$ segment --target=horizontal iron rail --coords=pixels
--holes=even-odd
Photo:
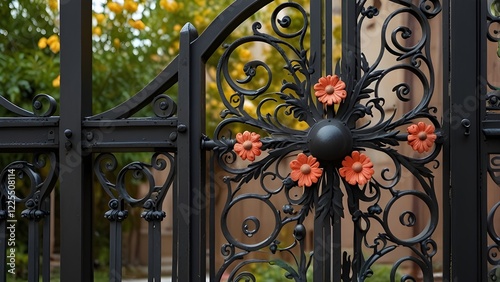
[[[32,151],[38,149],[57,149],[59,142],[58,132],[59,122],[59,117],[43,117],[38,118],[28,117],[16,117],[14,118],[0,118],[0,152],[6,152],[11,153],[15,151],[18,152]]]
[[[134,151],[175,151],[177,146],[176,140],[178,134],[178,130],[183,130],[177,128],[177,118],[170,118],[168,119],[139,119],[83,121],[82,137],[83,135],[82,146],[83,150],[94,152],[125,151],[129,152]]]
[[[83,131],[82,149],[87,152],[122,151],[156,151],[160,149],[164,151],[175,151],[178,128],[177,127],[177,118],[161,119],[147,119],[108,120],[90,121],[83,122]],[[36,118],[20,117],[14,118],[0,118],[0,152],[31,152],[35,150],[46,149],[57,149],[60,141],[62,137],[59,136],[59,117]]]
[[[500,115],[498,114],[490,114],[486,117],[487,119],[482,121],[482,130],[484,135],[491,138],[500,137]]]

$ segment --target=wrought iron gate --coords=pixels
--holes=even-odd
[[[58,102],[48,95],[36,95],[31,112],[20,108],[1,97],[0,104],[17,117],[0,119],[0,151],[33,153],[33,160],[19,160],[2,166],[0,226],[0,269],[2,282],[8,277],[11,228],[17,222],[10,217],[12,207],[23,205],[22,220],[29,222],[29,281],[49,281],[50,195],[59,179],[60,204],[61,281],[92,281],[92,174],[110,198],[109,209],[103,216],[110,221],[110,281],[122,280],[122,223],[133,208],[143,209],[141,216],[148,224],[148,281],[161,280],[161,223],[165,217],[172,219],[174,230],[172,274],[175,281],[203,281],[207,274],[212,281],[256,281],[255,270],[265,265],[283,270],[282,280],[307,281],[363,281],[374,273],[373,266],[389,255],[395,255],[387,279],[394,282],[401,274],[401,281],[435,281],[437,272],[442,272],[444,281],[493,281],[497,279],[499,239],[494,217],[500,203],[487,181],[486,170],[499,186],[498,114],[500,94],[487,63],[491,49],[487,42],[497,43],[499,18],[492,9],[497,2],[468,0],[457,2],[433,0],[342,1],[342,59],[336,63],[333,54],[333,1],[312,1],[308,8],[292,1],[277,3],[268,22],[251,22],[253,34],[225,43],[228,35],[272,0],[236,0],[200,36],[190,23],[181,30],[180,53],[156,78],[133,97],[105,113],[91,113],[91,1],[61,1],[61,98]],[[225,48],[217,69],[216,83],[224,109],[214,134],[205,131],[205,62],[220,48]],[[246,61],[235,54],[239,47],[256,42],[281,61],[283,68],[276,69],[260,59]],[[118,164],[115,153],[135,151],[151,152],[151,163]],[[129,174],[147,179],[149,192],[137,199],[126,190]],[[364,41],[367,25],[379,24],[378,43]],[[29,195],[14,195],[13,182],[22,178],[30,188]],[[151,103],[155,117],[132,119],[132,115]],[[162,206],[167,193],[173,193],[173,214],[166,214]],[[233,60],[240,60],[245,77],[235,78],[231,73]],[[163,93],[178,84],[178,101]],[[442,40],[440,56],[431,56],[435,41]],[[166,174],[165,181],[157,181],[154,172]],[[441,36],[435,36],[433,26],[442,26]],[[435,181],[436,174],[442,175],[442,186]],[[410,228],[413,233],[401,233],[398,228]],[[390,6],[382,15],[380,5]],[[342,235],[347,225],[349,238]],[[60,116],[52,116],[59,106]],[[442,238],[434,232],[442,228]],[[376,160],[386,160],[382,166]]]

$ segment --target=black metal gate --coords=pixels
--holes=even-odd
[[[29,222],[29,281],[50,281],[50,194],[59,182],[61,281],[93,281],[92,230],[93,197],[92,175],[109,197],[109,211],[102,215],[110,222],[110,281],[122,280],[122,224],[132,208],[142,209],[141,217],[148,223],[148,281],[161,281],[161,224],[165,217],[173,221],[172,267],[170,271],[174,281],[236,281],[257,281],[259,268],[281,269],[281,281],[363,281],[376,273],[375,266],[392,255],[386,281],[497,281],[499,238],[494,217],[500,204],[493,183],[500,185],[499,111],[500,98],[491,53],[495,54],[500,20],[495,11],[496,1],[465,0],[458,2],[433,0],[345,1],[341,3],[342,58],[337,63],[333,53],[333,1],[312,1],[308,7],[292,2],[277,3],[268,22],[251,22],[253,34],[225,43],[229,34],[272,0],[238,0],[220,14],[199,37],[194,25],[186,24],[181,31],[180,54],[160,74],[132,98],[101,114],[92,113],[91,76],[91,1],[61,1],[61,98],[58,102],[46,94],[34,97],[32,111],[21,109],[1,96],[1,106],[18,117],[0,119],[0,151],[32,153],[34,159],[2,164],[0,227],[0,280],[7,280],[14,254],[10,241],[18,219]],[[205,131],[206,78],[205,65],[219,47],[224,49],[217,68],[216,84],[224,110],[214,133]],[[259,59],[245,61],[236,54],[239,47],[256,42],[281,62],[279,70]],[[147,194],[137,199],[126,190],[130,175],[148,180]],[[116,152],[151,152],[151,162],[117,163]],[[156,116],[139,119],[131,116],[150,103]],[[15,194],[14,183],[22,179],[30,188],[28,195]],[[168,192],[173,195],[173,214],[166,214],[162,205]],[[246,77],[236,78],[230,73],[235,59]],[[163,93],[178,84],[178,101]],[[379,26],[373,41],[366,42],[370,26]],[[11,218],[16,206],[23,206],[22,219]],[[158,172],[166,176],[161,182],[153,175]],[[52,116],[58,106],[61,115]]]

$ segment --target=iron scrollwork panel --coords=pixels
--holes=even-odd
[[[43,254],[43,262],[50,260],[50,219],[49,215],[51,211],[50,200],[50,195],[56,184],[58,177],[57,153],[52,152],[33,153],[33,161],[17,160],[4,167],[0,174],[0,230],[3,239],[0,243],[0,249],[3,256],[1,269],[3,278],[8,273],[17,275],[19,271],[27,271],[28,279],[37,279],[40,272],[40,258]],[[18,260],[19,252],[25,251],[20,240],[25,239],[16,231],[25,226],[24,219],[27,223],[28,235],[27,241],[28,265],[27,269],[16,269],[16,260]],[[48,263],[42,263],[43,276],[46,277],[50,268]],[[42,244],[43,253],[40,253],[40,240]],[[43,230],[41,235],[39,230]]]
[[[136,161],[123,166],[115,176],[115,172],[118,168],[118,161],[115,155],[110,153],[99,154],[94,160],[94,172],[105,193],[111,198],[108,204],[110,209],[103,216],[110,221],[110,268],[110,278],[117,281],[122,279],[121,273],[122,269],[122,222],[129,217],[129,208],[142,208],[141,218],[148,222],[148,248],[149,264],[148,275],[150,279],[161,279],[161,223],[166,216],[163,206],[164,200],[172,184],[175,174],[175,158],[172,154],[156,152],[152,155],[150,164]],[[145,192],[137,192],[137,183],[145,183]],[[165,181],[158,180],[158,172],[165,175]]]
[[[487,74],[484,79],[483,83],[486,88],[487,86],[487,93],[485,98],[486,104],[486,110],[492,113],[498,112],[500,108],[500,101],[499,82],[494,75],[495,73],[492,62],[497,61],[500,56],[500,39],[499,35],[500,25],[500,2],[493,0],[489,0],[486,5],[487,9],[486,17],[487,25],[486,41],[491,45],[496,45],[496,53],[495,55],[489,47],[488,50],[488,61]]]
[[[500,201],[495,201],[498,197],[498,185],[500,185],[500,156],[496,154],[489,155],[488,167],[488,171],[491,178],[497,187],[493,187],[492,183],[488,183],[487,190],[487,198],[492,200],[488,200],[487,229],[488,244],[487,249],[488,277],[489,281],[493,281],[498,280],[500,268],[500,260],[498,259],[498,255],[500,248],[500,237],[498,233],[498,220],[495,220],[500,206]]]
[[[491,139],[486,142],[485,147],[492,147],[485,150],[485,156],[487,156],[487,168],[491,181],[485,182],[486,187],[485,191],[486,195],[482,200],[486,200],[485,206],[487,211],[486,220],[486,229],[487,251],[485,255],[488,274],[488,281],[497,281],[500,274],[500,262],[498,255],[500,248],[500,238],[498,234],[498,221],[496,218],[500,204],[498,201],[498,186],[500,182],[499,174],[500,158],[498,154],[498,149],[493,145],[497,142],[496,138],[498,130],[498,111],[500,108],[500,95],[499,88],[500,82],[497,75],[496,68],[500,55],[500,39],[499,35],[500,13],[500,3],[494,0],[482,1],[484,11],[487,30],[482,43],[487,51],[483,62],[486,66],[482,69],[487,72],[483,75],[482,86],[485,90],[484,104],[485,112],[485,121],[483,121],[483,132]],[[487,126],[489,122],[494,126]]]
[[[392,282],[403,264],[412,263],[418,271],[404,274],[402,279],[415,281],[414,273],[419,273],[425,281],[433,281],[433,259],[438,247],[432,236],[438,224],[439,212],[433,173],[439,166],[437,158],[441,150],[443,134],[436,114],[438,109],[430,105],[435,83],[433,65],[430,56],[430,19],[441,13],[440,1],[421,1],[416,5],[406,1],[390,1],[395,8],[382,17],[377,7],[365,5],[367,1],[356,1],[357,30],[358,37],[364,24],[373,19],[382,22],[379,49],[373,60],[366,57],[361,46],[345,55],[335,74],[324,75],[317,81],[311,81],[312,74],[322,71],[312,67],[319,54],[309,53],[309,15],[304,7],[294,2],[281,3],[273,12],[269,23],[255,22],[252,26],[253,34],[239,39],[227,45],[217,68],[217,86],[225,108],[220,115],[224,119],[215,130],[213,140],[204,140],[204,147],[214,150],[214,160],[224,175],[222,188],[218,188],[223,195],[220,227],[225,241],[220,251],[224,261],[214,274],[217,281],[228,275],[230,281],[257,281],[252,265],[269,264],[282,269],[284,277],[296,281],[307,281],[309,268],[322,260],[307,249],[309,240],[315,242],[317,236],[306,223],[308,219],[333,222],[336,217],[352,218],[354,225],[352,232],[353,253],[333,258],[332,264],[342,263],[342,281],[362,281],[373,274],[372,265],[397,249],[405,249],[410,253],[397,259],[389,274]],[[268,57],[278,58],[284,67],[277,70],[259,58],[239,64],[246,77],[238,79],[232,76],[233,60],[238,60],[236,49],[251,42],[262,45]],[[424,218],[411,209],[402,211],[398,217],[400,226],[415,227],[418,220],[427,222],[413,237],[399,237],[391,222],[395,208],[406,197],[422,203],[429,216]],[[410,17],[416,25],[398,26],[391,31],[395,17]],[[412,77],[412,81],[395,82],[391,75],[399,71]],[[395,100],[407,110],[397,109],[388,114],[387,99]],[[377,167],[375,161],[382,156],[391,164],[387,167]],[[401,179],[407,176],[413,177],[413,187],[407,187]],[[259,217],[265,209],[270,226],[263,225],[264,219]],[[230,217],[241,218],[235,227],[230,225]],[[386,66],[381,62],[387,57],[392,58],[392,66]],[[370,232],[377,224],[381,230],[375,236]],[[393,84],[389,91],[380,85],[388,82]],[[259,212],[247,207],[261,207]]]

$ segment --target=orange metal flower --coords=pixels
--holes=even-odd
[[[238,133],[236,136],[237,143],[234,146],[234,151],[244,160],[248,159],[250,161],[254,161],[256,156],[260,156],[261,152],[260,148],[262,147],[262,143],[260,141],[260,135],[254,132],[245,131],[244,133]]]
[[[314,84],[315,95],[319,100],[321,102],[328,105],[337,104],[341,102],[342,100],[346,98],[347,94],[345,90],[346,84],[336,75],[329,75],[326,77],[321,77],[315,85]]]
[[[345,178],[348,183],[352,185],[357,185],[355,184],[363,185],[367,183],[371,178],[374,173],[373,164],[368,156],[363,154],[358,151],[353,151],[351,156],[346,156],[342,162],[343,167],[339,169],[340,175]]]
[[[409,146],[412,146],[413,150],[417,151],[421,153],[429,151],[435,141],[437,137],[435,133],[434,134],[435,128],[432,124],[427,125],[423,122],[418,122],[418,124],[413,124],[408,127],[407,130],[409,134],[407,138]]]
[[[290,162],[290,167],[292,170],[290,177],[293,181],[298,181],[298,186],[310,186],[314,183],[317,183],[319,178],[322,174],[322,170],[319,166],[319,163],[315,157],[311,156],[307,156],[303,153],[298,154],[297,159]]]

